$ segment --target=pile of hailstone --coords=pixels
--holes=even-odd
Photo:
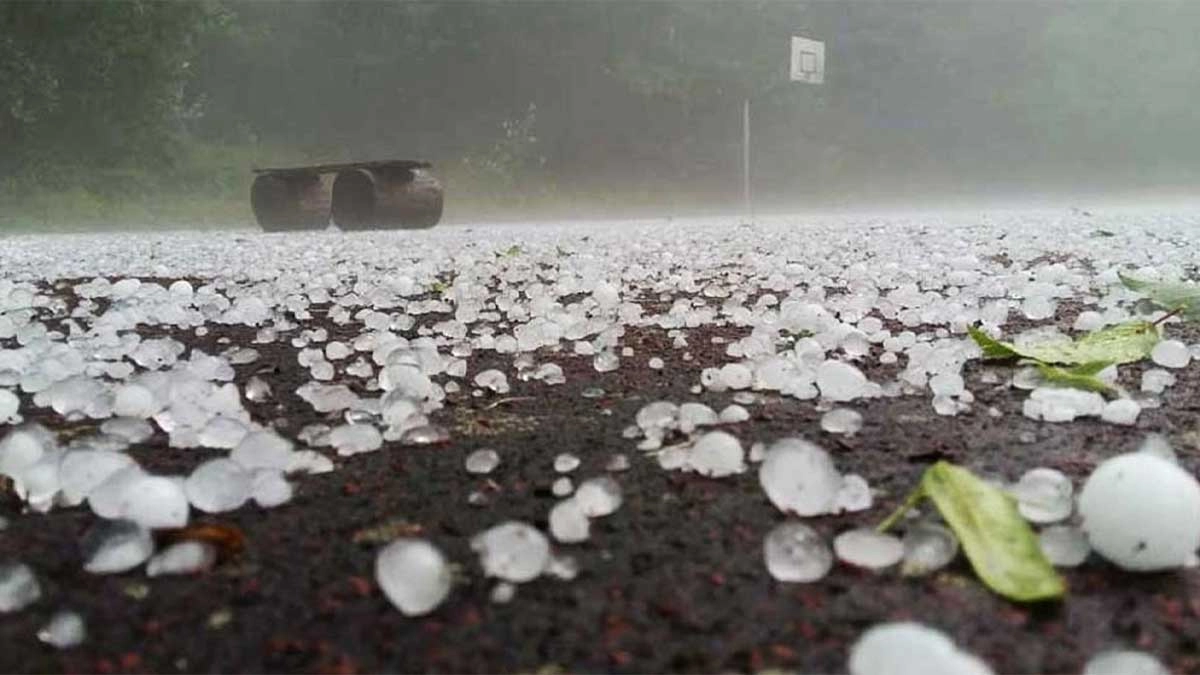
[[[853,435],[863,427],[863,415],[847,406],[875,399],[922,396],[937,415],[974,414],[975,396],[964,378],[964,366],[981,355],[966,328],[1002,332],[1013,317],[1047,323],[1067,301],[1086,305],[1072,329],[1089,331],[1136,317],[1135,296],[1118,286],[1118,271],[1132,266],[1139,279],[1178,280],[1186,269],[1151,246],[1126,246],[1117,265],[1109,241],[1090,238],[1074,222],[1004,215],[996,222],[924,218],[876,224],[817,219],[802,230],[782,219],[731,234],[727,222],[629,225],[609,231],[592,226],[348,237],[291,237],[230,247],[220,237],[179,235],[11,239],[0,251],[0,469],[33,511],[87,507],[96,517],[80,544],[90,573],[116,573],[144,567],[149,576],[197,571],[215,563],[216,550],[193,540],[156,549],[153,531],[185,526],[195,514],[287,505],[302,474],[335,470],[323,447],[342,458],[407,445],[446,443],[450,434],[436,420],[448,397],[483,398],[565,383],[563,366],[543,358],[584,359],[598,378],[642,364],[656,373],[691,362],[694,392],[730,392],[735,402],[719,411],[700,403],[651,402],[624,433],[663,468],[734,480],[757,462],[763,495],[788,519],[767,532],[762,549],[768,573],[782,582],[812,582],[826,575],[836,560],[865,569],[925,573],[950,563],[959,549],[953,534],[933,519],[908,522],[902,538],[853,528],[828,539],[803,519],[871,508],[874,498],[865,478],[840,472],[825,450],[798,437],[745,447],[736,435],[759,395],[817,402],[826,434]],[[1128,570],[1161,569],[1193,564],[1200,531],[1200,487],[1159,442],[1111,459],[1099,466],[1078,493],[1064,474],[1038,466],[1007,486],[1056,566],[1080,565],[1092,550]],[[554,550],[589,540],[591,522],[621,507],[621,486],[607,475],[575,483],[562,474],[555,483],[547,534],[521,521],[505,521],[474,536],[470,543],[483,574],[498,580],[492,599],[510,601],[518,585],[546,575],[571,579],[575,560]],[[1006,383],[992,370],[981,381],[1030,391],[1022,413],[1040,421],[1065,423],[1088,417],[1128,426],[1158,400],[1197,353],[1196,347],[1165,339],[1155,349],[1138,396],[1106,401],[1097,394],[1048,386],[1035,371],[1018,369]],[[386,597],[406,616],[433,612],[450,594],[454,581],[449,560],[428,541],[401,538],[380,550],[375,573]],[[948,672],[987,672],[985,667],[934,630],[906,623],[869,630],[849,658],[852,673],[878,672],[915,655]],[[276,348],[286,350],[307,380],[293,392],[324,419],[288,439],[251,413],[281,396],[265,370],[243,381],[234,375]],[[125,451],[156,436],[175,448],[209,448],[220,452],[177,475],[160,475],[142,467]],[[42,593],[34,571],[18,562],[0,568],[0,611],[17,611]],[[98,431],[66,441],[20,415],[22,403],[47,409],[66,422],[90,422]],[[250,329],[255,338],[211,354],[166,335],[202,337],[225,326]],[[68,646],[84,639],[79,615],[64,610],[37,634],[47,645]],[[635,331],[664,331],[677,354],[636,355],[625,337]],[[721,357],[703,362],[686,350],[714,327],[732,334]],[[466,459],[467,471],[484,476],[499,467],[499,456],[484,449]],[[1154,221],[1156,231],[1187,239],[1192,222]],[[1115,652],[1088,672],[1133,662]],[[502,366],[478,369],[478,356],[500,357]],[[564,456],[554,469],[566,475],[579,463]],[[1049,262],[1045,253],[1063,250],[1073,257]],[[613,472],[629,466],[623,455],[609,463]],[[161,283],[109,275],[179,279]],[[80,278],[88,280],[54,287],[44,282]],[[1112,223],[1128,239],[1141,231]],[[996,244],[996,228],[1007,231],[1002,251]],[[1020,341],[1052,332],[1040,327]]]

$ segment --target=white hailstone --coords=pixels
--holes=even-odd
[[[417,539],[401,538],[389,544],[380,551],[375,562],[375,572],[376,580],[387,599],[406,616],[420,616],[428,614],[438,607],[449,594],[452,584],[452,572],[443,554],[429,542]]]
[[[1023,300],[1021,308],[1027,319],[1036,320],[1041,320],[1050,318],[1054,315],[1056,308],[1055,303],[1050,299],[1044,296],[1032,296]]]
[[[87,492],[86,499],[90,509],[99,517],[107,519],[117,519],[123,517],[126,495],[146,474],[139,466],[132,462],[126,466],[110,473]]]
[[[440,426],[431,424],[423,424],[418,426],[407,428],[400,436],[399,440],[401,444],[414,446],[429,445],[434,445],[448,442],[450,438],[449,432],[444,428]]]
[[[335,376],[335,370],[332,364],[322,359],[313,363],[310,368],[310,374],[315,380],[322,381],[329,381]]]
[[[199,434],[198,439],[201,445],[205,447],[227,449],[234,449],[250,432],[250,427],[238,420],[230,417],[216,416],[209,420]]]
[[[296,394],[311,405],[315,411],[320,413],[338,411],[353,407],[359,403],[359,397],[345,385],[326,385],[315,382],[309,382],[297,388]]]
[[[851,436],[861,430],[863,423],[862,415],[855,410],[844,408],[834,408],[823,415],[820,421],[820,426],[826,433]]]
[[[17,562],[7,562],[0,564],[0,613],[9,613],[19,611],[37,601],[41,596],[41,590],[40,585],[32,571],[27,565]]]
[[[0,474],[12,477],[18,476],[24,469],[40,460],[44,454],[53,449],[55,445],[54,436],[39,425],[31,424],[12,429],[0,442]]]
[[[1200,485],[1191,474],[1176,464],[1146,452],[1134,452],[1116,456],[1100,464],[1087,479],[1079,498],[1079,512],[1083,519],[1082,528],[1093,548],[1108,560],[1125,569],[1135,571],[1150,571],[1174,568],[1184,565],[1200,546]]]
[[[834,508],[835,512],[855,512],[870,509],[873,505],[873,497],[870,486],[864,478],[856,474],[848,474],[843,477],[842,484],[835,499]]]
[[[313,424],[303,427],[297,434],[297,440],[309,446],[324,447],[328,447],[328,435],[331,429],[328,425],[318,424]]]
[[[718,421],[722,424],[735,424],[750,420],[750,414],[748,410],[741,405],[735,403],[727,406],[721,411],[718,417]]]
[[[556,497],[565,497],[571,495],[575,488],[571,479],[566,476],[561,476],[555,480],[551,486],[551,492]]]
[[[236,347],[224,353],[224,357],[230,365],[243,365],[255,362],[259,359],[260,355],[258,351],[252,348],[244,347]]]
[[[498,370],[490,369],[478,373],[473,380],[475,385],[499,394],[504,394],[510,392],[510,386],[504,373]]]
[[[581,461],[577,456],[569,453],[561,453],[554,458],[553,467],[556,472],[561,473],[568,473],[576,469],[580,465]]]
[[[7,389],[0,389],[0,424],[4,424],[15,418],[19,410],[20,401],[18,397]]]
[[[716,425],[720,421],[717,413],[710,407],[702,403],[690,402],[685,402],[678,407],[677,414],[679,431],[689,434],[700,427]],[[662,415],[663,425],[653,425],[645,428],[668,428],[674,419],[676,414],[672,404],[665,404],[671,407],[671,413]],[[659,403],[653,403],[649,406],[660,405]],[[639,412],[639,425],[642,418]],[[648,406],[642,409],[647,410]]]
[[[69,451],[63,455],[59,464],[58,478],[63,502],[70,507],[81,504],[93,490],[115,473],[134,464],[133,460],[127,455],[117,452],[90,450]]]
[[[546,363],[539,366],[532,374],[532,378],[543,382],[548,385],[558,385],[567,382],[560,365],[552,363]]]
[[[490,600],[494,603],[499,604],[505,604],[512,601],[516,594],[517,589],[516,585],[508,582],[499,582],[493,589],[489,595]]]
[[[1186,367],[1191,359],[1191,355],[1186,345],[1179,340],[1168,339],[1157,342],[1150,355],[1154,363],[1165,368],[1176,369]]]
[[[257,376],[252,376],[247,382],[244,389],[244,394],[247,400],[254,402],[262,402],[270,399],[272,395],[272,390],[269,384],[264,380]]]
[[[1017,389],[1026,390],[1033,390],[1039,387],[1043,380],[1040,371],[1035,367],[1027,366],[1019,369],[1015,372],[1011,380],[1011,386]]]
[[[637,425],[644,433],[648,433],[652,430],[666,430],[674,428],[679,422],[681,408],[673,403],[666,401],[656,401],[643,406],[638,412],[635,419]]]
[[[820,364],[816,371],[816,385],[822,397],[835,402],[849,401],[864,396],[867,391],[867,380],[859,369],[849,364],[834,360],[826,360]]]
[[[630,467],[630,463],[628,458],[625,454],[617,453],[611,456],[604,467],[606,471],[613,472],[620,472],[627,471]]]
[[[1073,324],[1073,330],[1083,332],[1091,332],[1102,328],[1106,323],[1103,315],[1095,311],[1088,310],[1080,313]]]
[[[904,555],[900,573],[906,576],[920,576],[932,573],[950,564],[958,554],[959,546],[957,538],[948,528],[934,523],[918,522],[907,526],[902,542],[904,549]]]
[[[1025,519],[1033,523],[1054,523],[1064,520],[1070,516],[1074,505],[1074,491],[1071,479],[1058,470],[1039,467],[1027,471],[1009,491],[1017,501],[1018,510]]]
[[[580,575],[580,562],[575,560],[575,556],[565,555],[555,555],[550,557],[550,565],[546,569],[546,573],[555,579],[560,579],[567,581],[574,579]]]
[[[856,529],[841,533],[834,539],[833,546],[837,558],[848,564],[872,570],[880,570],[896,564],[903,558],[904,550],[901,540],[894,536],[869,529]]]
[[[990,675],[993,671],[983,662],[973,655],[959,650],[952,640],[940,631],[915,622],[894,622],[875,625],[862,634],[850,650],[848,668],[850,675],[902,675],[908,673],[928,673],[932,675]]]
[[[51,509],[60,491],[59,464],[61,455],[58,451],[43,456],[39,461],[23,469],[19,475],[14,477],[14,485],[17,495],[26,500],[28,506],[34,511],[44,513]]]
[[[1099,416],[1103,411],[1106,402],[1099,393],[1071,388],[1047,387],[1038,387],[1032,391],[1029,397],[1023,404],[1023,414],[1027,417],[1048,422],[1068,422],[1082,416]]]
[[[1170,670],[1151,654],[1135,650],[1108,650],[1100,653],[1092,657],[1084,666],[1083,675],[1170,675]]]
[[[692,447],[688,459],[688,464],[692,470],[704,476],[718,478],[743,473],[746,469],[743,447],[737,438],[723,431],[713,431],[705,434],[698,439]]]
[[[251,492],[251,498],[262,508],[273,508],[289,502],[293,497],[294,489],[291,483],[287,481],[282,471],[273,469],[263,469],[254,472],[252,479]]]
[[[1055,525],[1043,529],[1039,534],[1039,542],[1041,550],[1049,562],[1057,567],[1075,567],[1083,563],[1091,552],[1091,548],[1083,531],[1075,527],[1063,525]]]
[[[759,472],[760,483],[771,502],[781,511],[802,516],[812,516],[830,513],[834,508],[843,480],[828,453],[814,444],[799,438],[787,438],[773,443],[767,451]]]
[[[747,460],[751,463],[760,463],[765,459],[767,446],[766,444],[760,441],[756,441],[751,446],[748,453]]]
[[[593,288],[592,293],[592,297],[599,306],[603,308],[612,308],[619,304],[620,300],[620,291],[618,287],[606,281],[599,281]]]
[[[746,389],[750,387],[753,381],[753,374],[751,370],[743,364],[737,363],[732,363],[724,365],[720,370],[720,381],[724,389],[731,389],[735,390]]]
[[[211,568],[216,563],[219,553],[213,544],[205,541],[185,540],[171,545],[148,560],[146,568],[146,572],[149,577],[154,577],[166,575],[180,575],[197,573]]]
[[[1142,373],[1140,387],[1141,391],[1145,393],[1160,394],[1167,388],[1174,385],[1176,381],[1175,375],[1166,370],[1158,369],[1150,369]]]
[[[1101,419],[1106,422],[1119,425],[1134,425],[1141,411],[1141,405],[1132,399],[1116,399],[1106,403],[1101,413]]]
[[[663,359],[658,357],[651,357],[648,362],[648,368],[655,370],[659,370],[663,369],[665,365]]]
[[[480,557],[480,561],[486,575],[515,583],[523,583],[533,580],[545,570],[550,561],[550,545],[548,539],[534,527],[520,521],[507,521],[476,535],[471,539],[470,546]]]
[[[122,500],[122,507],[119,517],[132,521],[148,529],[162,529],[179,528],[187,525],[189,512],[189,501],[181,480],[172,477],[148,475],[144,474],[128,486]]]
[[[84,568],[88,573],[98,574],[121,573],[135,568],[150,558],[155,549],[150,531],[134,522],[123,520],[97,522],[84,536],[81,541],[81,546],[85,560]]]
[[[301,450],[294,452],[285,471],[288,474],[298,473],[309,474],[319,474],[332,472],[334,468],[333,462],[319,452],[312,450]]]
[[[271,430],[264,430],[248,434],[230,454],[229,458],[248,469],[265,468],[285,468],[289,465],[293,451],[293,443]]]
[[[593,368],[598,372],[610,372],[619,368],[619,357],[610,351],[605,351],[596,354],[593,360]]]
[[[550,532],[557,541],[564,543],[578,543],[589,539],[590,521],[574,498],[562,500],[552,508],[549,514],[549,522]]]
[[[488,474],[495,470],[499,465],[501,460],[499,455],[495,450],[488,448],[482,448],[474,451],[465,458],[464,465],[467,472],[473,474],[481,475]]]
[[[100,427],[100,432],[121,438],[130,443],[141,443],[151,438],[155,432],[152,425],[144,419],[136,417],[113,417],[103,422]]]
[[[195,508],[208,513],[221,513],[239,508],[249,499],[252,482],[251,474],[238,463],[226,458],[215,458],[198,465],[186,480],[184,486],[188,499]]]
[[[383,438],[378,429],[373,424],[347,424],[333,428],[329,433],[328,439],[331,446],[335,448],[339,456],[348,456],[377,450],[382,446]]]
[[[778,581],[792,583],[810,583],[821,579],[826,576],[832,567],[834,559],[829,547],[815,530],[805,524],[796,522],[787,522],[779,525],[772,529],[764,539],[763,550],[764,561],[771,576]]]
[[[621,506],[623,500],[620,486],[613,478],[606,476],[584,480],[576,489],[574,498],[586,515],[590,518],[604,517],[613,513]]]
[[[339,341],[331,341],[325,345],[324,352],[326,358],[330,361],[335,361],[344,359],[353,354],[353,350],[345,344]]]
[[[425,400],[433,394],[434,385],[427,375],[416,366],[407,364],[395,364],[385,367],[380,371],[378,384],[381,389],[392,394],[406,398],[418,400]],[[504,376],[498,371],[490,371],[498,374]],[[484,376],[486,380],[491,376]],[[504,380],[506,387],[508,381]]]
[[[940,373],[930,378],[928,384],[931,391],[935,396],[957,397],[962,395],[965,389],[964,380],[960,374],[947,372],[948,373]]]
[[[86,638],[86,628],[84,620],[77,612],[66,610],[59,610],[50,619],[37,633],[37,638],[43,643],[58,649],[70,649],[83,643]]]
[[[660,467],[665,470],[686,470],[689,466],[690,453],[688,448],[683,445],[677,445],[662,449],[656,456],[657,461]]]
[[[359,358],[349,365],[345,367],[345,373],[351,376],[365,379],[369,378],[373,375],[374,371],[371,365],[364,358]],[[465,369],[465,362],[460,362]]]

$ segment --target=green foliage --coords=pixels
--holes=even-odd
[[[67,188],[79,185],[79,175],[98,169],[116,170],[171,161],[171,136],[192,111],[184,91],[192,58],[194,37],[206,28],[215,6],[201,2],[160,2],[153,0],[98,0],[91,2],[45,0],[38,2],[0,2],[0,92],[5,91],[6,105],[0,111],[0,135],[7,145],[0,174],[18,174],[22,181]]]
[[[1134,7],[1119,3],[1024,3],[1017,11],[1002,3],[928,3],[635,0],[547,2],[372,2],[268,0],[37,0],[0,3],[0,194],[83,190],[99,200],[145,201],[194,182],[205,187],[245,180],[245,164],[214,165],[210,160],[276,149],[271,164],[299,156],[328,161],[400,156],[432,160],[449,187],[448,207],[527,209],[548,202],[565,211],[636,205],[720,207],[736,195],[741,99],[753,98],[755,188],[766,197],[839,199],[839,190],[910,190],[974,180],[994,193],[1008,177],[1045,190],[1065,174],[1096,185],[1075,167],[1128,166],[1137,177],[1152,176],[1147,167],[1181,181],[1200,153],[1200,113],[1189,85],[1200,61],[1200,4],[1176,1]],[[798,34],[827,40],[827,83],[817,88],[787,82],[788,38]],[[188,144],[220,148],[205,157]]]
[[[975,572],[989,588],[1006,598],[1019,602],[1029,602],[1058,599],[1066,594],[1066,585],[1042,552],[1036,535],[1019,513],[1012,497],[975,476],[969,470],[943,461],[930,466],[923,475],[920,484],[898,509],[879,526],[879,531],[886,531],[923,498],[930,499],[958,538]]]
[[[1095,375],[1112,364],[1106,361],[1101,361],[1067,368],[1063,368],[1040,362],[1036,364],[1041,375],[1046,381],[1063,386],[1071,387],[1099,393],[1110,393],[1113,389]]]
[[[1120,281],[1129,289],[1144,295],[1154,304],[1164,310],[1180,314],[1190,319],[1200,319],[1200,285],[1192,283],[1157,283],[1142,281],[1124,275],[1119,273]]]
[[[1157,325],[1147,322],[1129,322],[1092,332],[1075,341],[1069,339],[1057,340],[1022,346],[995,340],[977,328],[969,328],[969,334],[983,350],[984,357],[991,359],[1020,358],[1044,364],[1087,365],[1091,367],[1104,362],[1097,371],[1113,363],[1119,364],[1136,362],[1148,356],[1160,339]]]

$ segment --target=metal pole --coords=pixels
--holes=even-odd
[[[747,219],[752,220],[752,208],[750,184],[750,99],[745,98],[743,108],[743,186],[744,208]]]

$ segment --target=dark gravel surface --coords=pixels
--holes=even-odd
[[[298,477],[292,503],[266,512],[252,505],[219,517],[193,514],[193,522],[231,525],[243,532],[246,546],[203,575],[147,579],[142,571],[104,577],[84,573],[77,542],[95,519],[85,507],[25,515],[12,497],[0,504],[11,525],[0,536],[0,557],[26,561],[42,581],[43,598],[30,609],[0,618],[0,670],[7,672],[520,672],[603,671],[615,672],[844,671],[849,647],[864,629],[881,621],[918,620],[945,631],[1000,672],[1079,672],[1087,658],[1108,647],[1150,650],[1177,672],[1200,672],[1200,574],[1193,570],[1147,575],[1126,574],[1096,558],[1066,575],[1071,591],[1064,602],[1019,607],[992,594],[976,579],[963,558],[931,578],[901,578],[896,572],[868,573],[840,564],[818,584],[786,585],[772,581],[761,560],[762,537],[783,518],[763,496],[755,471],[722,480],[664,471],[621,435],[642,405],[653,400],[702,401],[720,410],[732,394],[690,394],[702,367],[724,363],[724,346],[710,338],[739,336],[734,328],[689,330],[690,363],[659,329],[632,329],[622,341],[637,351],[616,372],[596,374],[589,359],[563,353],[538,355],[562,365],[568,381],[559,387],[518,380],[510,358],[490,354],[471,358],[471,374],[492,366],[506,370],[514,389],[504,397],[453,396],[433,418],[453,434],[446,446],[409,448],[390,442],[377,452],[337,460],[335,473]],[[949,419],[934,414],[927,395],[852,404],[866,419],[860,434],[847,440],[821,434],[815,402],[767,396],[749,407],[753,419],[728,428],[746,444],[800,434],[833,451],[840,470],[862,474],[879,493],[873,510],[805,520],[825,535],[878,523],[916,482],[926,466],[941,458],[1011,480],[1033,466],[1054,466],[1080,482],[1100,459],[1136,446],[1147,430],[1163,431],[1175,440],[1185,466],[1197,471],[1195,436],[1200,369],[1182,370],[1162,409],[1144,411],[1136,428],[1119,428],[1092,420],[1053,426],[1021,417],[1023,393],[979,382],[984,366],[975,362],[965,372],[978,401],[970,413]],[[564,547],[579,563],[580,575],[571,582],[546,577],[520,586],[512,602],[495,605],[467,539],[504,519],[522,519],[542,527],[552,504],[553,456],[573,452],[584,460],[574,477],[598,476],[613,453],[626,453],[633,467],[618,475],[625,503],[614,515],[593,522],[590,542]],[[429,538],[461,567],[460,580],[443,606],[425,618],[406,619],[384,597],[373,580],[374,555],[382,543],[404,532]],[[324,419],[291,392],[309,378],[289,345],[259,346],[261,360],[237,368],[239,386],[257,371],[274,386],[276,401],[246,406],[258,422],[274,420],[285,435]],[[90,634],[84,646],[59,652],[35,640],[38,628],[60,607],[83,613]],[[182,474],[216,451],[170,449],[161,434],[131,452],[150,471]],[[208,336],[173,332],[175,338],[211,353],[251,341],[253,329],[211,325]],[[504,460],[492,476],[471,476],[461,468],[464,456],[478,447],[494,447]],[[93,426],[69,424],[23,399],[22,413],[64,433],[87,433]],[[490,504],[471,507],[466,496],[476,489],[488,493]],[[642,366],[651,354],[667,360],[658,373]],[[348,329],[317,319],[333,339]],[[878,381],[896,371],[877,367],[866,374]],[[589,386],[606,390],[600,399],[580,395]],[[1132,366],[1124,375],[1135,387],[1140,369]],[[1064,308],[1058,320],[1068,326],[1073,311]],[[1005,413],[998,419],[985,414],[990,405]]]

